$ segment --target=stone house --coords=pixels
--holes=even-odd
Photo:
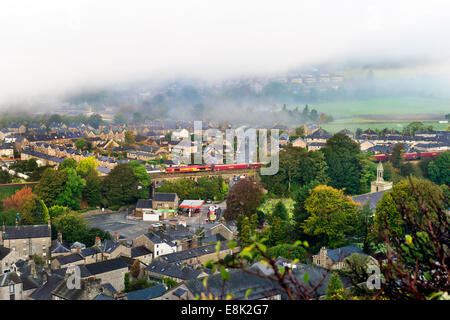
[[[22,281],[18,275],[14,272],[10,272],[8,273],[0,274],[0,300],[23,300],[23,286]]]
[[[106,283],[110,283],[117,291],[122,291],[124,288],[124,279],[125,275],[128,271],[128,265],[125,261],[120,258],[116,258],[109,260],[90,264],[86,264],[85,267],[91,275],[98,279],[101,279],[102,284]]]
[[[162,238],[157,235],[153,233],[144,234],[139,236],[132,240],[132,248],[142,247],[142,246],[146,248],[152,253],[153,259],[161,255],[172,253],[177,251],[177,247],[176,243],[166,239]]]
[[[16,250],[12,250],[8,248],[1,246],[0,247],[0,274],[10,272],[14,263],[18,261],[20,259],[20,255],[19,254]]]
[[[224,258],[227,254],[231,254],[232,250],[228,246],[226,243],[221,243],[221,245],[218,255],[215,249],[216,245],[214,244],[203,246],[181,251],[179,251],[157,257],[156,260],[180,266],[189,266],[193,268],[199,267],[203,266],[203,263],[211,259],[215,261],[219,258],[220,259]]]
[[[3,225],[0,234],[0,243],[5,247],[17,252],[22,259],[26,260],[31,256],[35,254],[46,260],[50,259],[51,235],[51,231],[50,220],[48,225],[34,225],[12,226],[7,226]]]
[[[176,265],[156,260],[149,264],[146,268],[146,274],[150,282],[151,281],[162,282],[164,278],[169,278],[175,281],[180,282],[191,280],[198,278],[202,278],[209,275],[201,269],[195,269],[187,267],[183,267]]]
[[[327,269],[337,269],[339,270],[344,268],[345,264],[343,260],[351,255],[351,254],[356,253],[363,254],[362,250],[356,245],[347,246],[329,250],[328,251],[326,247],[322,247],[318,253],[312,257],[313,263],[315,265],[317,265]]]
[[[173,210],[177,208],[179,203],[179,199],[177,194],[175,193],[163,193],[155,192],[153,196],[152,203],[153,208],[154,210],[163,209],[169,209]]]
[[[300,137],[298,138],[293,141],[292,142],[292,146],[294,147],[305,148],[307,147],[307,143],[306,142],[303,138]]]

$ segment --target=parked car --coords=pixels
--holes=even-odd
[[[211,198],[210,200],[209,198],[206,202],[207,204],[211,204],[212,202]]]

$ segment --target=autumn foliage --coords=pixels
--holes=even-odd
[[[10,197],[7,197],[4,201],[4,206],[5,210],[15,209],[16,210],[21,210],[23,206],[30,196],[33,195],[32,189],[29,187],[25,186],[21,189],[16,191],[15,194]]]

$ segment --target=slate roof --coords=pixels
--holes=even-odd
[[[141,208],[145,209],[152,208],[152,200],[146,199],[139,199],[136,206],[137,210],[139,208]]]
[[[52,291],[64,281],[64,277],[61,276],[56,274],[48,275],[47,282],[44,283],[33,292],[29,297],[34,300],[51,300],[52,298]]]
[[[84,257],[90,256],[96,254],[100,252],[96,247],[89,247],[91,248],[87,248],[80,250],[81,255]]]
[[[176,198],[177,194],[175,193],[163,193],[155,192],[153,199],[153,201],[170,202],[174,202]]]
[[[124,268],[128,268],[128,267],[127,263],[123,260],[119,258],[115,258],[117,259],[113,259],[109,260],[85,265],[86,269],[93,275],[95,275],[120,269]]]
[[[195,279],[202,273],[200,270],[196,270],[188,267],[183,268],[179,266],[172,264],[156,260],[155,260],[145,269],[149,272],[155,273],[165,277],[173,277],[179,279],[186,280],[190,280]]]
[[[63,255],[57,256],[55,259],[61,264],[59,265],[64,265],[80,261],[85,259],[79,254],[75,253],[73,254],[67,255]]]
[[[7,256],[11,251],[10,249],[2,246],[0,246],[0,260],[1,260]]]
[[[159,236],[153,233],[148,233],[150,234],[146,234],[146,237],[150,240],[155,244],[161,243],[165,243],[172,247],[176,246],[176,244],[169,240]]]
[[[102,242],[99,248],[104,252],[107,253],[111,253],[121,245],[121,244],[122,243],[111,240],[106,240]]]
[[[166,291],[166,287],[164,285],[160,284],[158,285],[140,290],[129,292],[125,294],[128,300],[148,300],[159,297],[160,296]]]
[[[307,136],[307,138],[312,139],[327,139],[331,137],[331,134],[329,133],[325,130],[321,128],[311,134]]]
[[[10,273],[2,274],[0,276],[0,287],[8,286],[11,281],[16,284],[21,283],[23,283],[22,282],[19,276],[14,272],[8,272]]]
[[[38,238],[51,237],[51,231],[48,225],[25,225],[23,226],[7,226],[5,231],[3,234],[3,239],[9,240],[10,239],[19,239],[34,238]]]
[[[234,295],[233,299],[240,300],[245,300],[245,295],[248,289],[252,289],[248,297],[251,300],[267,298],[280,293],[281,291],[274,281],[255,275],[247,273],[241,270],[229,270],[230,280],[226,281],[224,287],[224,293],[233,293]],[[214,274],[208,278],[208,290],[215,296],[221,296],[223,283],[222,279],[220,274]],[[205,288],[201,279],[196,279],[194,280],[185,281],[184,284],[189,291],[194,295],[200,295],[202,292],[208,295],[209,293]]]
[[[347,257],[354,253],[356,253],[363,254],[362,250],[356,245],[350,245],[348,246],[342,247],[335,249],[328,249],[327,251],[327,255],[333,262],[337,262],[342,261]],[[318,254],[321,252],[317,253]]]
[[[377,204],[382,198],[384,193],[390,190],[384,190],[379,192],[369,193],[352,197],[353,201],[362,205],[365,205],[368,201],[369,203],[370,209],[375,209]]]
[[[202,246],[172,253],[160,256],[159,258],[168,263],[176,263],[181,261],[198,257],[204,255],[216,252],[215,243],[210,245]],[[228,248],[228,244],[221,242],[221,250],[224,250]]]
[[[149,250],[144,246],[141,246],[137,247],[131,248],[131,257],[133,257],[133,258],[142,256],[151,254],[151,251]]]
[[[69,249],[63,244],[59,242],[58,241],[54,249],[51,250],[52,255],[54,252],[55,254],[58,253],[66,253],[70,252],[70,249]]]

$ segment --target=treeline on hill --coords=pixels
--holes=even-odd
[[[416,121],[410,123],[406,126],[403,128],[401,132],[398,132],[402,135],[407,136],[414,136],[416,132],[423,131],[435,131],[433,126],[431,125],[426,125],[421,122]],[[390,129],[386,128],[380,129],[376,128],[372,130],[379,136],[384,136],[389,133],[397,131],[396,129]],[[355,134],[356,136],[360,136],[362,134],[363,130],[364,129],[358,128],[357,127]]]
[[[0,127],[5,128],[10,125],[17,124],[22,124],[26,126],[32,123],[45,124],[47,127],[55,122],[57,124],[62,123],[66,125],[75,124],[81,124],[90,125],[95,129],[99,127],[104,122],[100,114],[95,113],[89,116],[83,115],[79,115],[73,116],[57,114],[48,114],[36,115],[18,114],[2,115],[0,118]]]

